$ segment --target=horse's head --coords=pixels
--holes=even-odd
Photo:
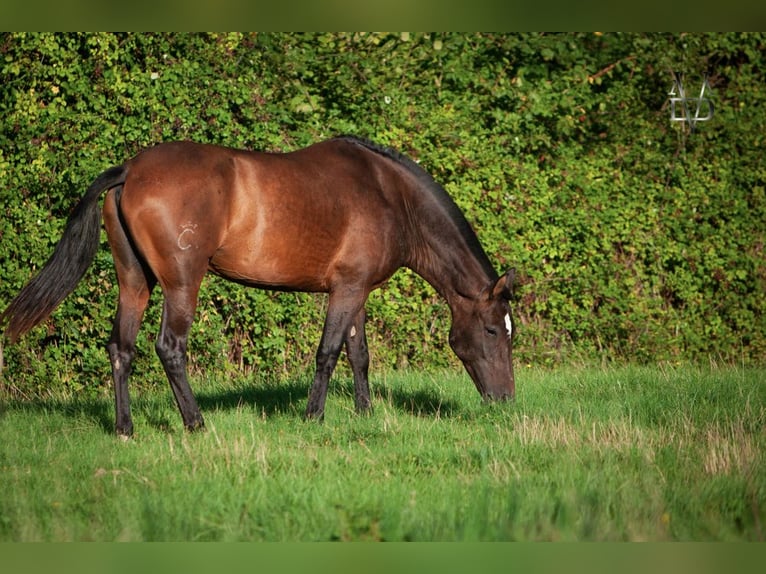
[[[498,280],[488,285],[476,299],[465,299],[451,307],[453,320],[449,338],[450,345],[455,353],[461,360],[483,398],[490,400],[499,400],[512,399],[515,393],[515,385],[512,361],[513,324],[509,302],[515,272],[509,271]]]

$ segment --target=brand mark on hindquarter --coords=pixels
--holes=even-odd
[[[189,223],[181,226],[181,231],[177,238],[177,245],[180,250],[187,250],[192,247],[191,236],[196,232],[197,224],[193,224]]]

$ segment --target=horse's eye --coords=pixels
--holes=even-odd
[[[491,336],[495,336],[497,335],[497,331],[495,328],[491,327],[486,327],[485,329],[487,334]]]

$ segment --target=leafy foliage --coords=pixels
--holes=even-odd
[[[146,147],[165,140],[186,139],[267,150],[292,150],[339,133],[354,133],[400,149],[414,158],[441,182],[464,210],[498,270],[514,266],[520,274],[514,305],[519,330],[515,356],[522,362],[552,363],[576,358],[638,361],[723,359],[762,363],[766,352],[764,240],[766,211],[763,141],[766,124],[764,35],[760,34],[256,34],[13,34],[0,34],[0,301],[7,302],[47,259],[71,209],[95,175]],[[225,370],[232,365],[275,373],[310,369],[324,314],[325,297],[254,291],[212,278],[205,281],[190,345],[193,366]],[[15,387],[32,392],[60,383],[75,390],[108,380],[108,362],[101,346],[107,340],[116,303],[115,280],[105,239],[102,250],[83,282],[46,324],[4,354]],[[448,310],[426,283],[403,270],[369,300],[370,346],[377,367],[451,365],[455,360],[447,350]],[[666,96],[672,83],[671,69],[684,72],[688,93],[709,73],[715,117],[692,133],[682,124],[670,122]],[[158,305],[151,306],[140,336],[138,371],[151,380],[162,376],[151,346],[158,324]]]

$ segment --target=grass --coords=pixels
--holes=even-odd
[[[186,434],[168,390],[145,391],[134,398],[135,439],[123,442],[112,435],[113,411],[111,396],[94,399],[54,397],[33,401],[3,400],[0,404],[0,541],[243,540],[249,541],[404,540],[474,541],[495,540],[763,540],[766,535],[766,371],[760,369],[676,367],[527,370],[519,373],[516,403],[484,405],[463,373],[391,374],[373,382],[375,412],[369,416],[355,416],[350,381],[335,379],[323,425],[301,420],[309,382],[262,383],[245,380],[194,380],[207,425],[207,433]]]

